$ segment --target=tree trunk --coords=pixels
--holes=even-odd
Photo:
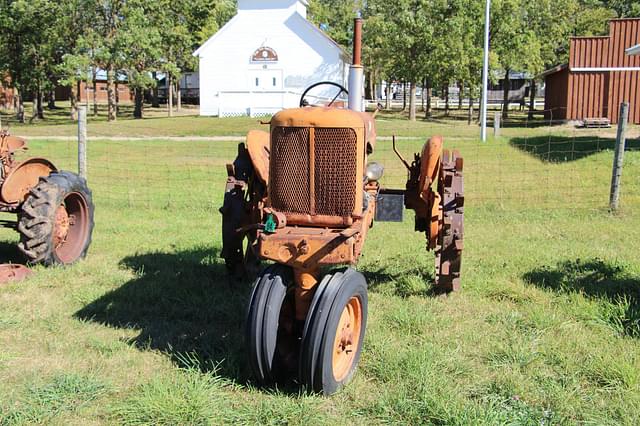
[[[443,89],[443,90],[445,94],[445,116],[449,116],[449,90],[448,85],[447,83]]]
[[[423,113],[425,110],[425,93],[426,79],[423,79],[421,89],[421,106]]]
[[[510,79],[509,78],[509,70],[507,69],[505,73],[505,77],[503,83],[503,109],[502,118],[508,118],[509,100]]]
[[[391,85],[389,81],[386,82],[385,91],[385,109],[390,111],[391,107],[391,99],[392,95],[391,90]]]
[[[55,90],[49,90],[48,93],[48,109],[50,110],[54,110],[56,109],[56,105]]]
[[[143,94],[144,90],[141,88],[135,88],[134,91],[135,95],[135,99],[134,118],[138,119],[142,119],[143,117],[143,113],[144,103]]]
[[[77,102],[76,89],[73,84],[70,87],[70,101],[71,109],[70,116],[71,120],[77,120]]]
[[[24,101],[20,91],[16,91],[15,97],[16,101],[16,118],[18,122],[24,124],[25,120]]]
[[[37,98],[33,100],[36,101],[37,108],[36,109],[36,114],[37,118],[41,120],[44,119],[44,110],[43,106],[44,100],[44,94],[42,90],[38,89],[36,94]]]
[[[431,114],[431,99],[432,93],[431,80],[427,78],[426,85],[426,101],[425,118],[430,118]],[[423,96],[425,96],[424,94],[423,92]]]
[[[464,86],[464,82],[459,82],[458,85],[459,92],[458,95],[458,110],[462,110],[463,98]]]
[[[158,89],[157,82],[158,84],[157,77],[157,72],[153,70],[152,75],[155,84],[154,85],[152,89],[152,107],[155,108],[159,108]]]
[[[528,120],[532,120],[534,116],[535,106],[535,102],[536,92],[537,88],[535,79],[531,79],[530,92],[529,110],[528,115]]]
[[[405,112],[407,108],[407,83],[405,82],[404,81],[402,85],[403,91],[403,107],[402,111]]]
[[[107,68],[107,85],[108,107],[108,114],[107,118],[109,122],[117,120],[116,107],[116,95],[114,89],[114,68],[112,64],[109,64]]]
[[[96,116],[98,115],[97,91],[97,80],[96,82],[97,74],[96,67],[92,67],[92,78],[93,100],[93,115]]]
[[[173,116],[173,89],[172,78],[170,73],[167,73],[165,81],[166,82],[166,86],[168,101],[168,116],[171,117]]]
[[[409,113],[409,117],[410,121],[416,121],[416,83],[411,81],[410,86]]]
[[[116,116],[119,115],[120,111],[119,110],[120,105],[119,103],[120,99],[119,94],[119,84],[116,78],[115,85],[115,106]]]
[[[175,82],[176,90],[176,109],[179,113],[181,111],[182,105],[181,93],[180,86],[180,82],[179,80]]]
[[[471,91],[470,94],[469,98],[468,115],[468,125],[471,125],[473,120],[473,98],[471,95]]]

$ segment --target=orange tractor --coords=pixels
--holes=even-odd
[[[339,94],[320,106],[310,106],[304,91],[299,108],[283,110],[271,118],[269,132],[250,131],[245,144],[239,144],[237,159],[227,166],[228,177],[223,206],[223,257],[230,272],[239,276],[262,260],[275,262],[257,275],[249,304],[246,327],[246,341],[252,373],[260,383],[296,378],[311,391],[332,394],[351,379],[359,360],[367,321],[367,287],[365,276],[353,268],[361,253],[368,232],[375,220],[401,220],[404,207],[415,211],[415,230],[426,233],[428,250],[435,250],[436,289],[446,293],[460,287],[460,264],[463,245],[463,160],[457,153],[444,150],[441,137],[432,137],[410,164],[399,156],[409,171],[405,190],[381,188],[382,166],[368,160],[376,145],[375,115],[362,112],[361,20],[357,19],[354,34],[354,59],[349,78],[349,90],[337,84],[338,90],[348,95],[348,109],[333,106]],[[336,270],[337,265],[351,265]]]
[[[90,192],[84,178],[67,171],[60,171],[49,161],[43,158],[29,158],[21,162],[16,161],[15,154],[28,148],[24,139],[10,135],[5,131],[0,131],[0,212],[17,213],[18,221],[1,220],[0,225],[16,229],[20,235],[19,249],[26,257],[29,263],[42,263],[46,265],[61,264],[70,264],[85,256],[91,241],[94,208]]]

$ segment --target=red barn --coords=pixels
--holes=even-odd
[[[549,119],[580,120],[588,118],[608,118],[611,123],[617,123],[620,103],[630,102],[629,121],[640,125],[640,56],[630,56],[624,51],[640,43],[640,18],[612,19],[609,24],[609,35],[598,37],[574,37],[570,39],[569,63],[546,71],[540,75],[545,78],[545,108]]]

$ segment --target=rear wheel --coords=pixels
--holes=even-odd
[[[441,226],[438,238],[438,245],[436,249],[435,265],[436,271],[436,291],[443,292],[456,291],[460,289],[461,259],[463,247],[464,221],[464,196],[463,173],[463,160],[455,150],[450,154],[448,150],[443,150],[442,165],[439,179],[438,188],[440,194]]]
[[[366,281],[363,275],[349,267],[345,271],[326,276],[317,289],[306,320],[302,338],[299,377],[309,390],[327,395],[333,394],[352,379],[359,361],[366,327],[368,298]]]
[[[272,265],[263,271],[256,279],[248,310],[246,328],[246,334],[249,362],[253,375],[259,383],[263,384],[279,380],[289,373],[294,372],[297,365],[298,342],[294,319],[295,313],[293,286],[293,276],[290,268],[280,265]]]
[[[241,143],[238,147],[238,154],[233,164],[228,166],[228,176],[225,191],[223,205],[219,210],[222,215],[222,236],[223,244],[221,255],[230,274],[237,277],[246,276],[254,277],[258,271],[259,261],[253,252],[252,245],[256,235],[255,229],[251,230],[241,230],[245,226],[260,223],[259,212],[256,208],[257,202],[263,197],[264,189],[262,184],[257,177],[247,150]]]
[[[28,259],[30,263],[43,263],[47,265],[60,264],[71,264],[85,256],[91,241],[92,232],[94,225],[94,206],[92,202],[91,191],[87,188],[86,180],[73,173],[65,171],[51,173],[48,177],[43,177],[37,185],[31,189],[18,214],[18,224],[17,229],[21,237],[18,246],[21,251]]]

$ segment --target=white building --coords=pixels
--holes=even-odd
[[[306,19],[308,0],[238,0],[238,11],[236,16],[193,53],[199,58],[200,94],[200,114],[206,116],[261,115],[272,114],[282,109],[298,106],[300,96],[306,87],[318,81],[333,81],[346,87],[349,65],[349,56],[339,45]]]

